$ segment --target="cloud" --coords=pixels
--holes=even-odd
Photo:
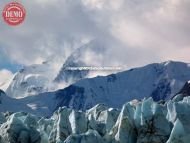
[[[104,4],[101,0],[101,5],[100,7],[100,3],[93,7],[93,11],[99,12],[98,18],[102,20],[99,24],[104,23],[104,25],[108,25],[109,31],[114,38],[115,45],[111,48],[109,57],[115,57],[115,61],[119,61],[120,63],[128,65],[129,67],[133,66],[137,66],[153,62],[158,62],[168,60],[178,60],[188,62],[190,61],[189,55],[185,54],[190,52],[190,42],[188,38],[190,36],[190,32],[189,28],[190,22],[186,19],[190,19],[190,2],[187,0],[159,0],[161,1],[153,0],[136,0],[132,1],[128,0],[119,0],[118,4],[115,8],[112,0],[110,1],[104,0]],[[89,3],[90,7],[96,3]],[[102,5],[105,5],[104,8]]]
[[[1,71],[0,69],[0,85],[1,87],[4,83],[5,85],[5,81],[6,82],[12,78],[13,77],[13,73],[10,71],[6,69],[2,69]]]
[[[190,0],[143,0],[87,0],[54,0],[50,1],[46,0],[34,0],[32,1],[22,1],[27,11],[27,17],[25,21],[22,25],[15,27],[7,26],[4,22],[0,22],[0,27],[1,31],[0,36],[0,45],[10,58],[12,60],[20,64],[28,65],[29,64],[40,63],[45,60],[53,58],[57,58],[61,62],[75,49],[92,39],[97,39],[105,44],[105,49],[101,56],[101,63],[108,65],[125,65],[129,67],[133,66],[137,66],[153,62],[158,62],[168,60],[178,60],[190,62],[190,56],[186,53],[190,53],[190,42],[189,38],[190,34],[190,7]],[[1,10],[8,1],[5,0],[1,0],[0,2]],[[89,59],[92,61],[92,57],[96,55],[91,54]]]

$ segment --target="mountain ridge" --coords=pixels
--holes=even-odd
[[[28,106],[35,114],[35,112],[39,115],[41,114],[46,116],[50,116],[54,111],[63,106],[79,110],[86,110],[90,108],[99,103],[103,103],[110,107],[119,108],[126,102],[135,99],[140,100],[144,98],[152,97],[155,101],[164,100],[168,100],[178,93],[182,89],[186,82],[190,80],[190,65],[186,63],[170,61],[171,62],[156,63],[150,64],[143,67],[134,68],[129,70],[106,76],[99,76],[92,78],[81,79],[75,83],[70,85],[63,89],[55,90],[57,91],[46,92],[20,99],[18,101],[25,104],[27,108]]]

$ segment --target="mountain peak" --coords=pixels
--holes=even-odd
[[[175,66],[184,65],[188,65],[188,63],[177,61],[171,60],[169,60],[165,62],[160,63],[163,64],[165,66]]]
[[[64,63],[59,73],[55,79],[55,82],[64,82],[69,83],[67,82],[73,83],[84,78],[88,77],[88,76],[90,72],[89,70],[68,70],[69,67],[82,67],[93,66],[97,66],[96,63],[97,59],[92,59],[95,57],[102,52],[103,52],[103,46],[100,41],[94,40],[93,40],[88,43],[78,48],[74,51],[71,54]]]

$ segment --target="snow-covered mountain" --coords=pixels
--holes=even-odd
[[[169,61],[169,62],[151,64],[143,67],[133,69],[115,74],[110,75],[106,76],[99,76],[95,78],[81,80],[64,89],[54,92],[55,96],[54,99],[56,103],[55,109],[62,106],[66,106],[72,108],[85,110],[90,108],[98,103],[105,103],[109,106],[115,107],[119,107],[127,101],[135,99],[142,99],[145,97],[152,97],[156,101],[163,100],[167,100],[174,96],[175,94],[179,92],[184,85],[190,78],[190,64],[185,64],[187,63]]]
[[[110,107],[119,108],[126,102],[135,99],[141,100],[145,97],[152,97],[156,101],[163,100],[167,100],[171,98],[179,92],[185,84],[190,78],[190,65],[185,63],[179,62],[175,62],[172,61],[168,62],[151,64],[143,67],[133,69],[115,74],[110,75],[106,76],[100,76],[92,78],[83,79],[63,89],[58,90],[53,92],[42,93],[36,96],[33,96],[21,99],[23,103],[25,103],[37,111],[41,111],[47,116],[52,114],[56,110],[60,107],[65,106],[76,109],[85,110],[90,108],[99,103],[104,103]]]
[[[55,62],[58,62],[54,59],[52,59],[48,61],[41,64],[37,64],[23,67],[20,71],[15,74],[13,79],[7,83],[5,84],[9,87],[5,90],[7,94],[7,95],[13,98],[21,98],[46,92],[55,90],[59,88],[63,88],[75,82],[84,78],[89,77],[90,73],[94,71],[84,70],[70,70],[69,68],[75,67],[79,67],[94,66],[96,63],[97,59],[90,59],[93,57],[97,57],[99,58],[98,54],[101,50],[99,49],[102,49],[102,46],[98,41],[94,40],[78,48],[72,52],[70,56],[69,55],[63,64],[63,65],[58,68],[58,69],[54,67]],[[91,56],[89,55],[94,55],[97,54],[96,56]],[[0,86],[0,89],[5,89]],[[88,57],[90,56],[91,58]]]
[[[100,76],[93,78],[89,78],[83,79],[65,88],[56,91],[48,92],[44,92],[36,95],[23,98],[18,100],[20,103],[24,104],[38,115],[50,116],[52,113],[60,107],[66,106],[75,109],[81,110],[85,110],[90,108],[99,103],[105,103],[108,107],[120,108],[126,102],[135,99],[141,100],[145,97],[152,97],[156,101],[163,100],[167,100],[171,98],[178,93],[182,89],[186,82],[190,80],[190,64],[179,62],[170,61],[168,62],[151,64],[146,66],[132,69],[122,72],[116,74],[112,74],[107,76]]]
[[[15,75],[7,89],[6,92],[7,95],[13,98],[21,98],[32,95],[38,94],[43,92],[48,91],[48,87],[49,85],[53,80],[56,75],[54,74],[56,74],[52,67],[50,63],[46,62],[42,63],[44,64],[38,64],[24,67],[18,72]]]
[[[79,70],[81,69],[72,70],[69,68],[77,68],[93,66],[99,66],[103,63],[99,63],[99,58],[100,60],[102,53],[103,55],[104,47],[103,49],[104,45],[101,42],[96,40],[93,40],[88,43],[76,49],[67,59],[63,65],[59,73],[55,79],[55,82],[59,83],[63,82],[64,83],[70,83],[70,84],[80,80],[88,77],[92,77],[92,75],[96,76],[97,70],[96,72],[88,70]]]
[[[59,70],[59,74],[56,77],[54,81],[59,83],[62,82],[69,83],[73,83],[79,80],[84,78],[88,75],[89,71],[85,70],[86,71],[78,70],[72,70],[74,71],[67,69],[70,67],[80,67],[87,66],[85,62],[83,57],[84,51],[86,51],[89,47],[89,45],[85,45],[85,46],[79,48],[74,51],[67,59],[63,65],[60,71]]]

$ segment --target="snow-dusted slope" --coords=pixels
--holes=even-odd
[[[170,61],[171,62],[166,62],[158,64],[158,63],[147,65],[148,66],[133,69],[123,72],[103,77],[96,77],[96,78],[80,80],[80,81],[62,90],[55,92],[55,100],[57,108],[61,106],[66,106],[77,109],[86,109],[90,108],[98,103],[105,103],[110,106],[115,107],[119,107],[127,101],[135,99],[141,99],[145,97],[152,97],[156,101],[161,100],[165,100],[169,99],[179,92],[184,85],[190,78],[190,65],[185,63],[180,62],[176,62]]]
[[[20,98],[41,93],[47,91],[48,89],[49,84],[53,81],[54,78],[56,73],[55,72],[53,69],[53,68],[50,63],[46,62],[43,63],[43,64],[27,66],[22,69],[18,72],[16,73],[12,81],[8,87],[6,91],[7,95],[13,98]]]
[[[14,99],[11,98],[6,95],[5,92],[4,93],[1,89],[0,92],[0,112],[16,112],[20,111],[20,112],[22,111],[31,113],[35,113],[36,112],[30,109],[32,108],[29,108],[26,104],[21,102],[20,100]]]
[[[0,88],[1,90],[6,91],[10,84],[11,84],[12,80],[13,79],[11,79],[7,81],[2,83],[0,86]]]

